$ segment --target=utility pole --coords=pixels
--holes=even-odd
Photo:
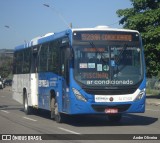
[[[69,24],[59,11],[55,9],[57,8],[53,7],[52,7],[48,4],[43,4],[43,6],[44,6],[51,9],[53,13],[54,12],[60,19],[68,28],[72,28],[72,23]]]

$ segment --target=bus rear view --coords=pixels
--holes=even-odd
[[[114,121],[118,121],[122,118],[122,113],[141,113],[145,111],[145,81],[146,83],[145,74],[145,65],[141,39],[140,35],[137,31],[129,30],[113,30],[115,29],[101,30],[95,29],[89,30],[73,30],[73,41],[72,45],[73,51],[73,75],[71,73],[71,86],[73,93],[77,100],[73,100],[73,104],[71,104],[71,112],[77,114],[81,113],[84,114],[107,114],[110,120]]]

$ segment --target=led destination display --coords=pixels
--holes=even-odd
[[[105,40],[116,41],[132,41],[132,35],[128,35],[116,34],[81,34],[81,40],[88,41],[96,40],[100,40],[105,41]]]
[[[124,33],[120,32],[109,32],[93,31],[92,32],[90,31],[85,32],[81,31],[76,31],[78,32],[74,32],[73,37],[73,38],[76,42],[77,40],[80,41],[137,41],[138,39],[138,35],[136,33],[122,32]]]

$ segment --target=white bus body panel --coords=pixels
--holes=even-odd
[[[13,80],[12,88],[13,94],[13,99],[22,104],[23,104],[23,89],[25,88],[27,92],[28,101],[28,105],[31,106],[38,106],[38,74],[16,74],[18,75],[14,75]]]
[[[29,99],[29,106],[38,106],[38,74],[37,73],[35,74],[31,74],[31,78],[30,83],[31,81],[31,87],[30,88],[31,90],[30,95],[28,101]]]

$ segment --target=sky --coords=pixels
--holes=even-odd
[[[17,46],[25,43],[36,37],[44,35],[47,33],[63,31],[68,28],[69,23],[72,23],[73,28],[90,28],[95,27],[99,25],[105,25],[116,28],[122,28],[122,25],[119,25],[120,18],[117,16],[116,11],[120,9],[123,9],[132,7],[130,0],[0,0],[0,49],[13,49]],[[50,5],[48,7],[44,6],[44,4]]]

